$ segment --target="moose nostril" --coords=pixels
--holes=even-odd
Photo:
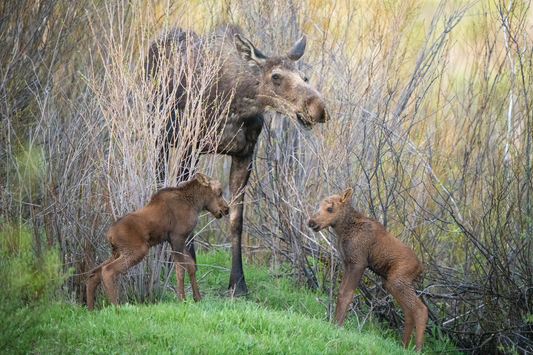
[[[310,228],[314,228],[316,225],[317,224],[313,221],[309,221],[308,225]]]

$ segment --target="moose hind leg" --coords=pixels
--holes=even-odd
[[[102,268],[111,262],[116,258],[112,255],[105,261],[96,267],[91,270],[88,274],[88,278],[86,282],[87,300],[87,308],[90,312],[94,309],[95,297],[95,293],[97,286],[101,283],[102,279]]]
[[[183,249],[179,250],[173,248],[174,250],[174,261],[176,277],[178,298],[181,303],[186,300],[185,296],[184,279],[185,273],[184,256]]]
[[[102,272],[102,277],[105,289],[109,299],[111,303],[116,306],[118,305],[117,296],[115,285],[115,277],[123,273],[133,266],[139,263],[144,257],[148,251],[148,247],[146,246],[139,250],[125,254],[123,253],[115,260],[111,262],[107,265],[103,267]]]
[[[94,309],[95,297],[95,290],[102,280],[102,266],[100,265],[89,272],[88,278],[86,282],[87,300],[87,308],[90,312]]]
[[[405,318],[404,331],[402,337],[402,345],[407,348],[409,344],[413,330],[416,325],[415,349],[420,350],[422,346],[422,342],[427,320],[427,307],[417,298],[412,281],[403,280],[400,278],[389,278],[390,279],[384,283],[386,287],[403,310]]]
[[[196,263],[194,259],[193,259],[191,255],[185,254],[184,259],[185,263],[185,267],[189,276],[192,290],[193,292],[193,298],[195,302],[197,302],[201,300],[201,296],[198,287],[196,277]]]
[[[415,318],[416,331],[415,338],[415,350],[421,350],[422,346],[424,333],[426,328],[427,324],[428,315],[427,308],[420,300],[421,299],[416,298],[415,305],[416,309]]]
[[[102,267],[101,265],[96,268],[90,271],[88,278],[86,282],[87,302],[87,308],[90,312],[94,309],[95,297],[95,291],[97,287],[102,281]]]

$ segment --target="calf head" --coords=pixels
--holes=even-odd
[[[222,187],[219,181],[211,178],[207,176],[197,172],[196,176],[195,176],[199,183],[205,187],[204,192],[205,190],[205,209],[212,213],[214,217],[221,218],[229,213],[229,206],[223,195]]]
[[[319,209],[316,214],[311,217],[307,225],[316,232],[317,232],[330,226],[334,227],[343,215],[344,207],[346,203],[350,203],[349,199],[353,193],[353,188],[347,188],[341,196],[337,195],[333,195],[325,198],[321,203]]]
[[[308,80],[296,67],[295,62],[301,58],[305,51],[306,43],[305,35],[297,42],[292,50],[286,56],[278,56],[266,57],[246,39],[236,33],[235,38],[235,46],[237,51],[246,62],[260,72],[259,81],[259,100],[263,106],[268,106],[281,113],[294,118],[304,127],[309,128],[316,123],[325,123],[329,118],[325,105],[325,101],[322,96],[313,86],[309,85]]]

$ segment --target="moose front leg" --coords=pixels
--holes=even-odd
[[[230,277],[229,288],[233,290],[233,294],[237,296],[246,294],[247,292],[243,269],[241,244],[243,224],[243,211],[244,189],[247,184],[250,175],[253,155],[251,153],[249,156],[243,157],[232,156],[232,162],[229,181],[230,193],[232,200],[230,207],[230,230],[232,238],[232,265]]]
[[[357,288],[366,267],[366,265],[355,265],[347,264],[349,265],[344,265],[342,278],[337,297],[337,303],[333,321],[340,327],[343,325],[349,306],[353,299],[355,288]]]

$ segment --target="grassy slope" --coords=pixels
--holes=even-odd
[[[197,304],[191,302],[183,304],[171,303],[143,306],[123,305],[116,311],[110,307],[98,312],[90,313],[76,306],[54,306],[43,317],[49,321],[41,326],[39,337],[34,349],[40,353],[79,353],[83,354],[98,353],[112,354],[117,353],[133,354],[138,353],[217,354],[333,354],[339,353],[374,354],[404,354],[393,339],[383,339],[375,334],[363,334],[337,328],[328,323],[307,317],[292,311],[274,311],[250,302],[207,301]]]
[[[251,294],[248,300],[231,300],[224,296],[228,275],[229,257],[224,253],[199,255],[199,278],[208,273],[199,283],[204,300],[196,304],[190,300],[186,303],[178,303],[172,294],[167,294],[163,302],[151,305],[137,305],[125,304],[116,309],[108,306],[89,314],[83,306],[61,303],[53,305],[40,314],[38,326],[28,330],[25,335],[35,353],[132,354],[136,353],[221,354],[397,354],[410,353],[398,347],[399,335],[388,331],[389,339],[384,339],[379,327],[368,323],[360,334],[354,320],[349,319],[344,328],[338,328],[325,321],[324,307],[316,301],[317,294],[296,289],[287,277],[273,278],[265,267],[247,266],[246,273]],[[443,344],[433,342],[426,350],[433,352],[445,348]],[[222,266],[223,268],[209,267],[204,264]],[[97,303],[102,304],[101,294]]]

